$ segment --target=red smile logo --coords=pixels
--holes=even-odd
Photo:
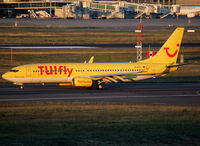
[[[163,49],[166,50],[167,55],[170,57],[174,57],[178,52],[177,48],[176,50],[173,54],[171,54],[167,51],[170,49],[166,47],[166,48]],[[177,44],[177,47],[181,46],[178,44]]]
[[[172,54],[171,54],[168,52],[169,48],[163,48],[165,49],[167,54],[169,57],[173,57],[177,54],[178,50],[177,50]]]

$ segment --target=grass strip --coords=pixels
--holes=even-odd
[[[137,35],[135,32],[131,31],[98,31],[100,30],[95,31],[81,30],[55,29],[42,30],[42,29],[38,30],[37,28],[31,30],[27,29],[14,28],[12,29],[4,30],[0,30],[0,44],[132,44],[137,42]],[[144,31],[143,34],[143,43],[158,43],[163,44],[168,38],[171,35],[172,31],[161,30],[157,31],[153,30],[154,31]],[[200,39],[200,32],[190,33],[185,32],[183,38],[183,42],[186,43],[199,43]]]
[[[178,106],[156,105],[135,105],[108,103],[17,103],[13,104],[1,104],[0,109],[0,144],[3,145],[200,145],[200,137],[199,133],[200,127],[200,106]]]

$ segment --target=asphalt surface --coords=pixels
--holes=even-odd
[[[9,84],[0,84],[0,103],[5,103],[28,102],[112,102],[117,103],[140,104],[152,104],[183,105],[200,105],[200,83],[120,83],[116,84],[106,85],[104,89],[101,90],[84,88],[65,87],[61,87],[54,85],[48,85],[44,86],[38,85],[26,85],[23,90],[16,86]]]
[[[138,23],[141,21],[138,19],[101,19],[83,20],[63,19],[19,19],[14,18],[10,19],[0,19],[0,25],[13,25],[14,27],[15,22],[17,22],[19,27],[20,26],[48,26],[46,27],[52,26],[54,27],[60,26],[58,27],[62,26],[67,27],[63,29],[64,31],[68,26],[69,28],[67,29],[77,29],[81,30],[84,29],[91,30],[95,29],[100,30],[118,30],[122,31],[125,30],[129,30],[133,31],[133,30],[137,29]],[[175,19],[177,18],[154,19],[143,19],[142,21],[143,25],[143,29],[148,30],[174,30],[174,27],[181,26],[186,26],[189,28],[191,25],[193,29],[195,29],[199,30],[199,27],[194,27],[200,25],[199,17],[191,19],[185,17],[183,18]],[[55,28],[55,32],[58,29],[60,30],[58,31],[62,31],[62,29],[63,28]],[[42,28],[37,28],[38,30],[42,29],[43,31],[46,29]],[[0,30],[6,30],[6,28],[0,28]],[[33,29],[31,28],[29,27],[25,29]],[[50,29],[46,28],[47,32],[48,31]],[[53,31],[52,27],[50,31]],[[35,31],[37,29],[35,28],[34,28]],[[12,28],[7,28],[10,29]]]

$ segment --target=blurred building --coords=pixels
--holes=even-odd
[[[200,6],[200,0],[176,0],[176,4],[181,5],[196,5]]]
[[[105,11],[105,14],[102,13],[102,15],[108,14],[106,14],[109,9],[110,11],[108,12],[113,14],[111,15],[120,15],[120,19],[121,18],[123,18],[121,15],[123,13],[125,6],[126,5],[122,6],[124,2],[125,1],[129,2],[128,6],[126,7],[133,8],[138,13],[138,8],[140,8],[139,10],[143,10],[143,9],[147,10],[152,9],[153,5],[149,6],[143,5],[140,3],[155,4],[162,4],[162,8],[156,9],[157,10],[170,11],[169,7],[171,7],[171,5],[192,6],[200,6],[200,0],[108,0],[110,1],[102,0],[0,0],[0,17],[13,17],[22,18],[28,16],[26,17],[36,18],[38,17],[43,18],[47,18],[54,17],[58,16],[62,18],[81,18],[83,17],[88,18],[89,12],[88,8],[92,9],[92,14],[97,12],[93,10],[98,10]],[[114,7],[117,7],[112,3],[118,3],[118,9]],[[83,5],[77,5],[80,1]],[[168,13],[169,14],[171,12],[165,12],[166,14]],[[145,12],[140,12],[140,14],[144,13]],[[95,8],[94,5],[98,5]],[[157,7],[161,7],[161,6],[157,6]],[[160,12],[156,12],[154,13],[158,13]],[[126,10],[129,11],[130,13],[130,10]]]
[[[38,15],[33,11],[38,10],[43,10],[48,11],[48,12],[51,16],[51,12],[54,11],[55,8],[63,7],[63,6],[71,3],[70,1],[58,0],[0,0],[0,17],[16,17],[18,15],[22,14],[26,14],[30,12],[30,15],[34,17]]]
[[[127,1],[135,3],[146,3],[157,4],[172,5],[176,4],[179,5],[196,5],[200,6],[200,0],[127,0]]]

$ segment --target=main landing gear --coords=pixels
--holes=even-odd
[[[103,89],[103,85],[101,84],[97,84],[96,87],[96,89]]]
[[[20,89],[24,89],[23,83],[21,86],[20,84]]]
[[[99,80],[96,84],[96,89],[103,89],[102,81]]]

